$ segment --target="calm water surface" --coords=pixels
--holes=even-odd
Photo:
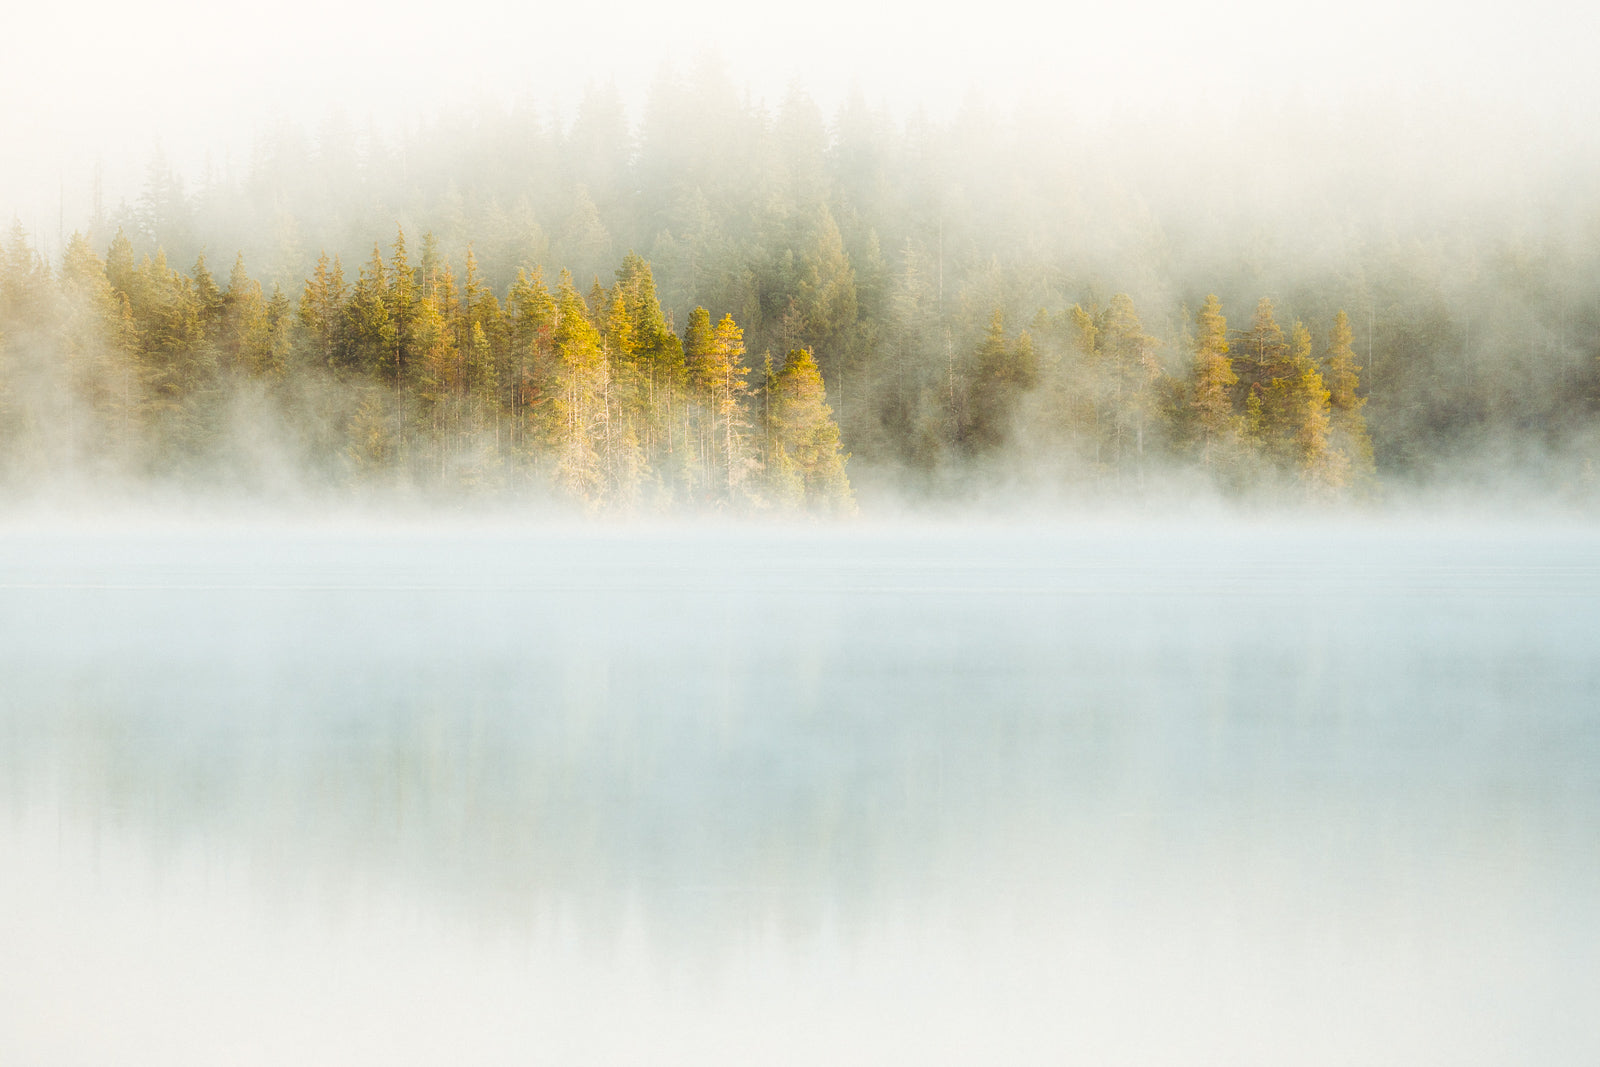
[[[1600,1063],[1600,529],[1591,526],[1374,521],[1340,524],[1165,521],[1007,526],[578,528],[452,524],[13,524],[0,534],[0,1063]]]

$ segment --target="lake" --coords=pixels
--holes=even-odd
[[[0,1063],[959,1063],[1600,1063],[1600,527],[1570,520],[1156,518],[962,523],[580,525],[352,518],[96,521],[82,517],[0,525]]]

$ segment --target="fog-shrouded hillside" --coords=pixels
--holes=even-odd
[[[855,499],[1122,499],[1198,491],[1243,499],[1373,499],[1415,487],[1505,489],[1561,501],[1592,499],[1600,420],[1600,200],[1594,192],[1595,145],[1505,108],[1270,104],[1082,116],[1061,100],[990,109],[975,100],[946,118],[896,113],[855,93],[829,114],[796,86],[775,107],[751,99],[715,62],[661,75],[642,107],[628,109],[615,89],[590,89],[566,123],[534,108],[443,108],[395,135],[337,117],[263,131],[248,162],[183,176],[156,153],[138,195],[97,209],[61,247],[16,225],[1,240],[0,445],[12,487],[149,478],[241,490],[398,488],[577,500],[589,508],[853,509]]]

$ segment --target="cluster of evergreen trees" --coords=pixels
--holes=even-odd
[[[1059,313],[1038,312],[1030,329],[1008,339],[1002,311],[995,310],[985,339],[964,363],[965,373],[950,365],[948,436],[979,465],[996,456],[1005,465],[1019,455],[1073,477],[1141,488],[1152,470],[1169,473],[1175,465],[1203,470],[1221,487],[1237,491],[1295,486],[1312,496],[1364,486],[1375,471],[1348,316],[1340,310],[1319,353],[1305,324],[1296,322],[1286,337],[1269,298],[1260,299],[1250,329],[1230,332],[1218,297],[1207,296],[1176,360],[1161,358],[1162,342],[1145,332],[1130,297],[1117,293],[1104,308],[1075,305]]]
[[[807,349],[792,349],[778,366],[767,355],[753,384],[741,328],[696,306],[679,337],[661,307],[649,263],[629,252],[608,289],[596,279],[586,297],[564,270],[552,292],[539,268],[521,271],[501,300],[484,282],[469,247],[461,279],[429,235],[414,266],[401,230],[386,261],[380,247],[349,281],[338,258],[323,255],[295,301],[276,286],[269,297],[238,256],[223,288],[200,256],[189,273],[174,270],[160,251],[136,260],[131,242],[120,230],[102,261],[80,234],[69,241],[59,271],[51,271],[17,228],[0,251],[0,433],[12,454],[56,452],[55,457],[154,472],[212,467],[245,397],[263,405],[275,428],[293,428],[313,464],[356,480],[404,480],[427,486],[544,485],[595,507],[727,505],[842,511],[854,506],[839,435],[816,359]],[[1264,297],[1248,330],[1229,332],[1219,299],[1208,296],[1186,338],[1182,373],[1167,373],[1128,296],[1119,293],[1104,307],[1040,311],[1027,331],[1009,337],[999,308],[976,349],[948,359],[932,399],[908,391],[927,378],[890,368],[867,380],[888,425],[903,422],[907,455],[959,455],[974,467],[1024,454],[1078,477],[1141,486],[1149,469],[1181,458],[1236,489],[1291,481],[1323,493],[1358,484],[1374,471],[1348,317],[1339,311],[1319,357],[1304,323],[1285,333]]]
[[[338,259],[323,255],[295,301],[276,285],[269,296],[237,256],[225,287],[218,285],[202,254],[188,274],[172,268],[161,251],[135,259],[132,242],[119,230],[103,261],[80,234],[69,240],[59,270],[51,270],[16,227],[0,250],[0,445],[12,473],[51,476],[70,469],[144,475],[239,476],[239,447],[263,435],[292,462],[347,482],[559,492],[590,507],[769,507],[837,512],[855,508],[838,432],[816,361],[807,350],[791,350],[778,366],[767,356],[753,385],[742,332],[730,315],[714,324],[704,307],[691,311],[681,339],[662,310],[648,263],[629,253],[609,290],[596,280],[586,298],[564,270],[552,292],[538,268],[521,272],[502,301],[485,285],[469,248],[460,280],[429,236],[414,266],[401,230],[386,261],[379,247],[350,281]]]
[[[1231,128],[1228,154],[1191,144],[1206,167],[1178,173],[1175,145],[1130,146],[1131,130],[1090,131],[1047,112],[896,121],[855,95],[829,120],[798,90],[769,110],[709,67],[664,77],[634,123],[610,91],[587,92],[569,124],[520,108],[443,115],[393,139],[332,117],[316,137],[286,126],[263,135],[249,164],[185,183],[158,156],[134,202],[94,211],[87,239],[58,240],[45,256],[19,231],[6,237],[0,433],[13,473],[59,468],[202,472],[249,483],[303,470],[334,481],[570,494],[598,506],[839,506],[851,493],[830,456],[848,454],[854,488],[960,497],[981,487],[1135,493],[1175,471],[1233,492],[1345,493],[1381,478],[1450,481],[1480,462],[1489,477],[1510,457],[1552,487],[1594,483],[1584,458],[1600,453],[1600,201],[1528,179],[1517,196],[1488,188],[1458,202],[1421,192],[1346,197],[1305,130]],[[1425,173],[1398,145],[1347,137],[1330,150],[1347,174]],[[1290,189],[1268,197],[1258,158]],[[204,264],[243,253],[225,280]],[[537,262],[570,268],[568,280],[535,271]]]

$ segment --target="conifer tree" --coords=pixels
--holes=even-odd
[[[393,328],[392,335],[393,354],[392,373],[395,381],[404,381],[416,341],[414,334],[418,300],[418,287],[414,271],[409,262],[403,229],[398,227],[387,274],[384,301]],[[375,262],[380,263],[375,247]]]
[[[216,343],[219,339],[224,301],[223,296],[208,268],[203,253],[198,256],[192,272],[194,295],[203,334],[207,342]]]
[[[146,425],[153,450],[163,462],[195,457],[203,451],[208,432],[206,403],[216,365],[215,354],[205,342],[199,304],[191,278],[169,267],[165,255],[159,248],[155,256],[143,258],[133,277],[132,309],[138,325],[138,362],[146,408]]]
[[[693,441],[699,485],[708,486],[713,483],[713,444],[716,432],[716,420],[713,399],[715,376],[710,364],[713,334],[709,311],[703,307],[696,307],[688,316],[682,345],[690,391],[691,403],[684,405],[687,439]]]
[[[218,342],[224,366],[235,372],[260,375],[272,364],[270,327],[267,316],[267,305],[258,282],[249,276],[245,268],[243,254],[239,253],[230,274],[227,292],[221,298],[218,333]]]
[[[461,386],[459,360],[453,333],[436,297],[429,296],[416,300],[411,313],[411,344],[417,361],[418,393],[433,423],[436,436],[448,430],[447,421],[451,415],[448,402]]]
[[[971,420],[967,440],[976,450],[990,450],[1005,445],[1010,438],[1015,409],[1020,397],[1034,386],[1038,375],[1038,362],[1030,335],[1024,330],[1013,343],[1007,341],[1002,310],[995,308],[985,337],[976,354],[971,393]]]
[[[855,273],[836,222],[826,205],[818,209],[813,223],[810,243],[801,257],[795,294],[800,339],[807,347],[834,356],[836,374],[851,354],[858,313],[858,300]]]
[[[106,275],[114,290],[123,293],[131,293],[135,282],[135,271],[136,267],[132,243],[123,229],[119,227],[108,248],[106,259]]]
[[[1129,296],[1120,292],[1113,296],[1097,327],[1096,338],[1110,381],[1110,409],[1111,459],[1119,474],[1127,464],[1133,464],[1142,477],[1147,438],[1154,409],[1153,385],[1161,374],[1155,355],[1158,341],[1145,333]]]
[[[1218,297],[1210,293],[1198,313],[1190,402],[1201,443],[1201,463],[1210,468],[1226,456],[1243,432],[1240,420],[1234,413],[1234,388],[1237,377],[1228,358],[1229,348],[1225,320]]]
[[[605,398],[607,368],[600,335],[588,318],[588,308],[573,284],[570,273],[563,270],[556,295],[557,317],[554,340],[559,365],[560,391],[554,402],[557,419],[558,482],[574,497],[591,505],[602,504],[606,483],[599,446],[604,439],[606,414]]]
[[[1358,395],[1360,367],[1352,348],[1352,333],[1348,317],[1343,309],[1337,312],[1329,338],[1325,380],[1328,387],[1331,416],[1331,446],[1342,458],[1351,478],[1359,481],[1371,475],[1374,469],[1372,447],[1362,411],[1367,399]]]
[[[652,465],[662,463],[674,452],[673,429],[676,423],[674,412],[686,383],[683,346],[667,323],[661,307],[650,265],[631,250],[619,268],[613,292],[626,311],[631,350],[638,378],[638,403],[643,411],[644,447]]]
[[[386,268],[376,244],[368,265],[362,268],[342,309],[339,333],[349,362],[354,366],[392,382],[397,382],[399,367],[395,357],[397,331],[387,298]]]
[[[66,303],[70,335],[76,335],[75,347],[83,350],[112,344],[116,332],[115,324],[119,309],[117,299],[105,271],[105,266],[82,233],[74,231],[63,252],[59,280]]]
[[[1307,484],[1336,487],[1344,482],[1343,466],[1329,448],[1329,393],[1311,357],[1311,337],[1304,324],[1297,321],[1292,328],[1284,359],[1273,368],[1276,372],[1262,393],[1261,408],[1265,441],[1269,452],[1283,468],[1294,471]]]
[[[507,361],[510,381],[506,383],[514,447],[525,452],[533,440],[550,440],[554,435],[549,426],[540,427],[540,416],[552,414],[548,402],[559,390],[554,352],[554,335],[558,318],[555,302],[544,283],[542,271],[536,269],[531,273],[521,269],[508,293],[506,329],[510,351]]]
[[[740,495],[748,475],[756,465],[748,444],[748,419],[743,400],[749,389],[746,379],[750,371],[744,362],[745,351],[742,332],[730,315],[725,315],[712,332],[706,354],[698,359],[695,369],[712,421],[712,471],[719,495],[724,502],[734,502]]]
[[[600,325],[607,367],[605,402],[607,412],[602,452],[613,501],[624,507],[631,507],[637,500],[641,484],[647,472],[647,463],[642,444],[649,415],[644,407],[646,395],[644,374],[638,359],[639,344],[634,332],[634,316],[630,307],[630,294],[619,284],[607,293],[597,282],[589,302]]]
[[[1257,387],[1285,373],[1284,362],[1290,348],[1275,317],[1275,311],[1271,299],[1263,296],[1259,301],[1249,330],[1243,333],[1232,347],[1233,367],[1238,378],[1240,391],[1246,392],[1255,391]]]
[[[59,279],[64,304],[62,338],[73,392],[86,411],[85,425],[74,430],[72,435],[107,462],[124,463],[131,449],[131,426],[137,405],[132,357],[134,337],[122,335],[125,325],[131,329],[131,313],[124,296],[112,289],[103,264],[84,235],[75,231],[64,249]]]
[[[469,243],[466,254],[457,329],[458,346],[469,360],[465,371],[470,388],[482,411],[482,401],[491,400],[498,395],[501,379],[508,362],[508,339],[504,315],[496,296],[483,279],[473,246]]]
[[[285,376],[293,349],[293,329],[295,316],[290,299],[279,285],[274,284],[272,297],[268,300],[266,319],[267,341],[265,346],[257,352],[257,360],[250,370],[258,377],[270,380],[279,380]]]
[[[771,383],[771,456],[768,480],[778,498],[794,500],[796,483],[800,491],[797,503],[813,510],[840,512],[853,510],[855,504],[844,466],[849,457],[841,452],[839,430],[826,399],[823,379],[814,359],[807,350],[791,351]]]
[[[340,262],[336,255],[331,261],[325,251],[319,255],[312,277],[305,284],[299,306],[299,320],[308,337],[316,362],[324,366],[334,366],[346,361],[341,326],[347,290]]]

